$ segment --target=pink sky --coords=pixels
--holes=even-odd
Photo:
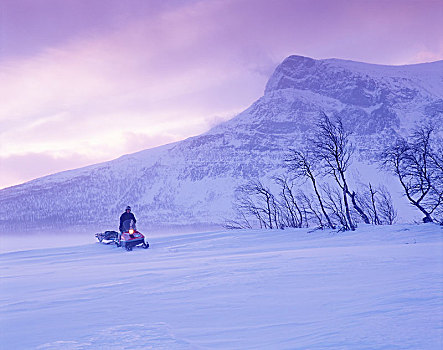
[[[48,174],[116,158],[120,155],[178,140],[204,132],[217,123],[230,118],[245,108],[262,95],[266,81],[278,63],[291,54],[322,58],[340,58],[382,64],[405,64],[439,60],[443,59],[443,1],[421,0],[314,1],[310,0],[210,0],[200,1],[168,0],[0,0],[0,189]]]

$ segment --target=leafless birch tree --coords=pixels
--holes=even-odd
[[[418,127],[409,137],[405,138],[399,137],[395,142],[384,150],[381,156],[381,163],[382,167],[394,173],[398,178],[406,196],[410,203],[418,209],[424,215],[423,222],[433,222],[433,213],[440,213],[442,209],[443,199],[443,165],[441,153],[442,144],[443,140],[437,136],[433,126],[428,125],[426,126]]]

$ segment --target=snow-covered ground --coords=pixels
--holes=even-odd
[[[0,254],[0,349],[443,349],[443,231],[440,226],[428,224],[385,227],[362,226],[356,233],[315,232],[309,233],[305,230],[265,231],[234,231],[150,236],[151,249],[139,249],[129,252],[111,245],[92,243],[74,246],[17,251]]]

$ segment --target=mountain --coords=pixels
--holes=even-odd
[[[235,187],[252,178],[267,178],[281,171],[285,152],[291,147],[302,144],[320,114],[341,115],[347,127],[353,130],[359,161],[370,163],[375,152],[396,133],[405,133],[417,122],[428,119],[443,119],[443,61],[403,66],[386,66],[334,59],[316,60],[308,57],[290,56],[277,67],[267,83],[263,96],[242,113],[201,135],[175,143],[124,156],[112,161],[48,176],[0,191],[0,227],[6,228],[11,225],[11,212],[14,213],[14,225],[28,228],[56,225],[115,225],[122,210],[129,203],[140,221],[153,226],[219,224],[233,215],[231,205]]]

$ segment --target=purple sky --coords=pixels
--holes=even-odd
[[[439,60],[443,59],[443,0],[349,0],[345,1],[285,0],[188,0],[0,0],[0,189],[55,172],[112,159],[124,154],[182,139],[205,131],[218,122],[228,119],[245,108],[262,95],[265,83],[276,65],[289,55],[295,54],[319,58],[341,58],[381,64],[405,64]]]

